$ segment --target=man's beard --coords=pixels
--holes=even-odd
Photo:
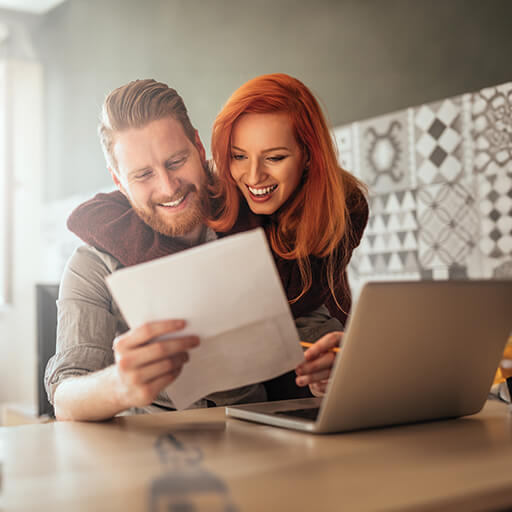
[[[130,201],[133,208],[140,218],[154,230],[168,237],[181,237],[188,234],[199,225],[204,224],[209,201],[206,182],[202,182],[199,190],[195,185],[191,184],[184,185],[173,197],[162,197],[143,208],[139,207]],[[159,204],[175,201],[183,196],[186,193],[185,201],[189,202],[184,210],[173,215],[171,221],[166,217],[160,215]]]

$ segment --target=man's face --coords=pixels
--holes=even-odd
[[[151,122],[142,128],[135,128],[120,132],[116,135],[113,151],[117,164],[117,173],[111,170],[112,177],[120,190],[127,197],[137,214],[153,229],[167,236],[180,237],[193,242],[201,232],[207,198],[204,150],[197,136],[196,146],[187,137],[180,122],[170,117],[163,119]]]

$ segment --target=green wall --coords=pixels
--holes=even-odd
[[[101,102],[108,91],[132,79],[152,77],[169,83],[181,93],[208,150],[211,124],[223,103],[235,88],[251,77],[268,72],[285,72],[300,78],[315,91],[322,101],[333,124],[337,125],[499,83],[512,79],[510,60],[512,53],[512,2],[507,0],[315,0],[70,0],[42,17],[33,31],[34,48],[45,67],[46,155],[45,159],[44,200],[48,201],[105,187],[110,183],[96,135],[96,126]]]

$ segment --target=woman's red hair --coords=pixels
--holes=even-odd
[[[230,172],[231,154],[231,135],[234,124],[241,115],[248,113],[266,113],[283,112],[288,114],[298,143],[308,161],[301,184],[289,200],[273,215],[274,219],[267,231],[271,246],[274,252],[283,258],[297,260],[302,278],[303,288],[299,296],[291,302],[297,301],[311,286],[311,269],[309,257],[314,256],[327,259],[327,274],[329,287],[339,306],[334,290],[337,279],[333,276],[341,257],[337,252],[349,245],[352,234],[346,201],[357,187],[362,188],[358,180],[339,166],[333,139],[319,104],[308,88],[300,81],[285,74],[270,74],[257,77],[247,82],[232,94],[214,122],[211,147],[213,159],[220,178],[215,195],[222,199],[218,214],[210,226],[219,231],[227,231],[232,228],[238,217],[240,201],[244,201]],[[347,263],[341,253],[342,271],[339,280],[343,282],[343,271]],[[346,283],[341,283],[346,290]]]

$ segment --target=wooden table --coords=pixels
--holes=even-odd
[[[480,414],[460,419],[326,436],[317,436],[225,418],[223,408],[117,418],[105,423],[55,423],[0,428],[0,441],[3,445],[3,499],[5,510],[50,511],[142,511],[147,510],[188,511],[195,510],[256,511],[291,510],[295,511],[434,510],[488,510],[512,507],[512,415],[508,407],[498,402],[488,402]]]

